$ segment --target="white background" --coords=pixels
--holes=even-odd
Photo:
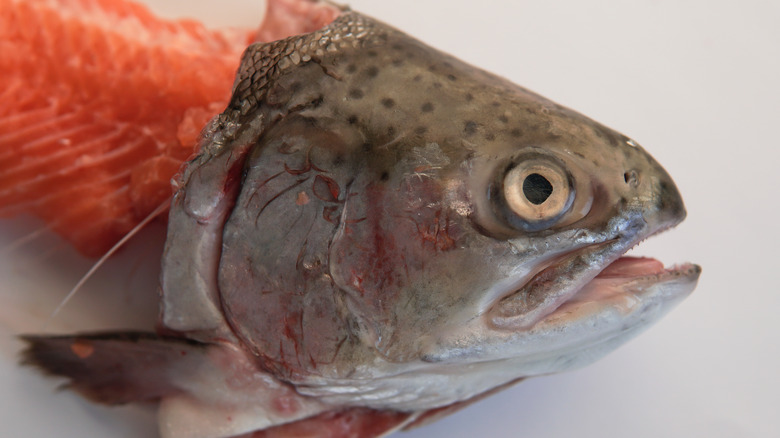
[[[436,424],[402,436],[410,438],[433,437],[780,437],[780,338],[779,194],[780,142],[777,135],[780,117],[780,3],[773,1],[636,0],[590,1],[476,1],[352,0],[353,7],[392,24],[434,46],[501,75],[635,138],[668,169],[684,197],[690,217],[676,229],[643,244],[636,252],[657,257],[668,264],[687,260],[702,264],[703,272],[697,291],[676,310],[637,339],[594,365],[567,374],[531,379]],[[151,409],[108,409],[91,405],[68,393],[54,393],[55,383],[16,366],[14,332],[87,329],[103,325],[124,326],[151,321],[150,313],[138,319],[135,308],[151,308],[155,260],[146,258],[138,244],[113,261],[59,317],[44,326],[45,316],[90,264],[48,236],[16,250],[0,254],[0,436],[14,437],[153,437],[156,433]],[[163,13],[193,16],[213,24],[255,25],[257,6],[242,10],[253,0],[213,1],[156,1],[154,6]],[[26,220],[0,222],[0,249],[41,226]]]

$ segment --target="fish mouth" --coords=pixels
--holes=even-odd
[[[699,266],[689,262],[665,267],[663,263],[653,258],[629,256],[624,254],[642,241],[668,229],[663,228],[636,239],[629,240],[618,238],[591,244],[550,261],[519,288],[503,296],[489,312],[490,325],[497,330],[532,330],[535,326],[549,323],[564,324],[566,319],[575,319],[601,312],[618,312],[625,315],[641,307],[643,301],[655,300],[676,301],[688,295],[693,290],[701,270]]]

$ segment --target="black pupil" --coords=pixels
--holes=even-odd
[[[526,197],[532,204],[539,205],[546,201],[553,192],[553,185],[544,177],[536,173],[532,173],[526,177],[523,183],[523,192]]]

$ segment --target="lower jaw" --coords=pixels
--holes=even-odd
[[[492,322],[499,328],[514,330],[527,330],[539,323],[553,319],[560,319],[562,314],[581,313],[585,306],[590,313],[607,308],[613,308],[627,314],[638,306],[644,293],[663,283],[682,277],[697,277],[700,267],[688,263],[667,268],[658,260],[646,257],[622,256],[610,263],[592,279],[576,289],[576,292],[569,292],[564,300],[539,308],[532,309],[526,312],[517,312],[513,314],[509,307],[505,308],[506,316],[497,316]],[[553,285],[550,293],[555,293]]]
[[[571,313],[578,309],[586,306],[602,308],[609,307],[618,310],[622,313],[629,313],[638,306],[647,294],[669,283],[679,279],[695,281],[701,269],[696,265],[686,263],[665,268],[661,262],[655,259],[643,257],[632,257],[624,256],[612,263],[550,314]]]

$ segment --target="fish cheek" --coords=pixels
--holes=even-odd
[[[319,372],[322,366],[332,363],[346,339],[344,316],[328,271],[327,248],[339,225],[352,174],[350,152],[358,142],[352,131],[340,129],[337,122],[290,115],[264,134],[255,147],[246,166],[241,192],[224,230],[219,272],[219,285],[223,306],[228,322],[239,337],[261,360],[266,368],[287,380]]]
[[[444,260],[455,260],[464,238],[462,220],[444,201],[442,182],[438,178],[420,175],[412,170],[403,173],[396,167],[385,180],[373,178],[370,174],[360,175],[352,185],[342,225],[330,247],[330,268],[333,280],[344,294],[344,301],[354,322],[351,326],[352,333],[387,360],[399,362],[417,359],[425,337],[446,313],[446,305],[451,299],[442,295],[451,292],[442,281]]]

